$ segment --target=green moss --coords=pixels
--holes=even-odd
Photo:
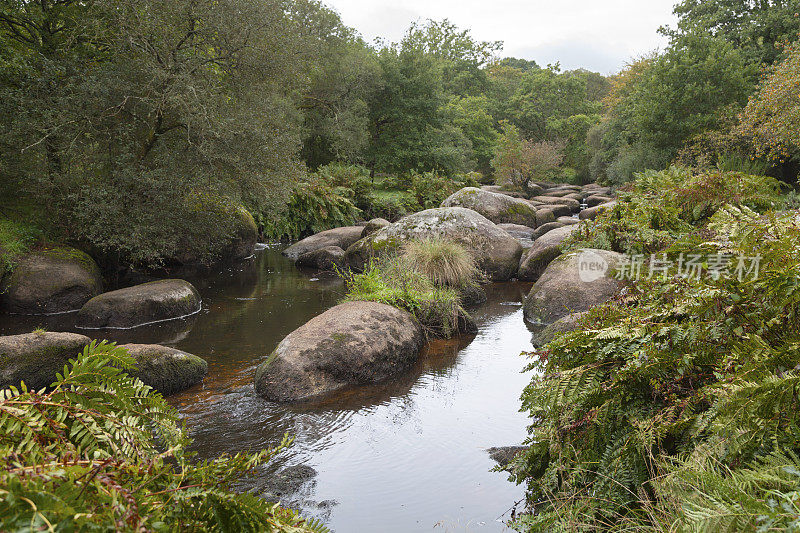
[[[74,248],[66,247],[55,247],[39,252],[39,255],[69,263],[77,263],[93,275],[100,276],[100,272],[99,268],[93,259],[86,253]]]

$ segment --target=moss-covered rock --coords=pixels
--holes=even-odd
[[[462,207],[474,210],[496,224],[505,223],[535,227],[537,223],[536,211],[534,207],[525,200],[468,186],[458,191],[443,201],[441,207]]]
[[[32,333],[0,337],[0,388],[6,388],[10,386],[19,386],[23,380],[29,389],[37,390],[50,385],[56,380],[56,374],[64,372],[64,367],[70,359],[74,359],[91,342],[88,337],[72,333],[66,333],[37,331]]]
[[[555,213],[561,212],[561,208],[563,208],[566,206],[536,206],[537,218],[537,228],[542,225],[553,222],[555,221],[557,216],[562,216]]]
[[[202,381],[208,371],[208,364],[204,359],[177,349],[158,345],[127,344],[120,346],[127,350],[136,361],[136,372],[130,372],[163,395],[170,395],[186,389]]]
[[[562,227],[566,225],[562,222],[558,221],[552,221],[554,222],[549,222],[539,227],[533,232],[532,237],[534,241],[542,236],[547,233],[555,229]]]
[[[625,257],[621,254],[604,250],[587,249],[565,254],[552,261],[532,288],[524,303],[524,317],[527,322],[549,324],[568,314],[585,311],[610,299],[619,289],[621,285],[613,276]]]
[[[284,338],[269,358],[258,367],[255,377],[256,392],[265,399],[280,402],[294,402],[314,399],[351,385],[376,383],[408,368],[416,361],[424,340],[422,328],[410,313],[385,304],[370,302],[347,302],[339,305],[314,318]]]
[[[209,197],[198,200],[196,210],[206,210],[213,215],[214,224],[219,226],[208,232],[207,238],[185,238],[178,246],[179,252],[172,257],[167,258],[168,262],[191,266],[238,261],[250,257],[254,254],[258,236],[258,229],[252,214],[241,206],[219,198]]]
[[[347,265],[355,270],[361,270],[370,259],[399,249],[403,243],[414,240],[437,239],[455,242],[463,246],[474,258],[477,266],[486,273],[489,278],[495,281],[506,281],[512,278],[516,273],[523,248],[516,239],[474,210],[458,207],[425,210],[408,216],[357,242],[347,249],[346,256]]]
[[[18,263],[14,271],[3,283],[2,297],[3,307],[8,312],[24,314],[52,314],[78,310],[87,301],[103,291],[103,280],[98,266],[87,254],[74,248],[60,247],[25,255]]]
[[[201,299],[197,290],[187,281],[176,279],[169,279],[146,283],[105,293],[91,299],[82,307],[77,316],[76,323],[77,327],[94,329],[109,328],[123,329],[136,327],[141,325],[184,317],[201,311]]]

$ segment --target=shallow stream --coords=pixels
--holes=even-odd
[[[335,532],[503,531],[512,505],[523,497],[523,489],[508,482],[505,474],[490,471],[494,465],[485,450],[489,447],[521,444],[528,419],[518,411],[520,395],[531,376],[521,373],[527,361],[520,353],[531,349],[531,335],[523,322],[521,302],[530,284],[510,283],[487,285],[488,303],[471,311],[479,326],[478,336],[430,343],[413,370],[386,383],[350,390],[314,404],[292,407],[266,402],[255,395],[252,383],[255,367],[266,358],[284,336],[314,316],[336,304],[344,292],[340,280],[299,270],[274,247],[265,247],[250,260],[219,272],[188,278],[203,296],[203,310],[191,318],[122,331],[81,331],[73,329],[74,314],[45,317],[0,316],[0,334],[24,333],[40,325],[51,331],[77,331],[96,338],[108,338],[120,342],[157,343],[172,346],[203,357],[209,362],[209,373],[203,384],[169,398],[184,418],[201,458],[277,445],[285,433],[296,437],[293,446],[281,453],[270,467],[242,484],[244,488],[266,493],[325,521]]]

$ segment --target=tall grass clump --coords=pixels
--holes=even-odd
[[[429,335],[437,337],[450,337],[464,327],[469,319],[461,304],[461,291],[475,284],[478,271],[471,256],[459,244],[429,240],[408,243],[397,255],[372,260],[362,274],[347,274],[348,293],[345,301],[375,301],[406,310],[416,317]]]
[[[269,460],[290,441],[286,438],[280,447],[249,454],[225,455],[210,461],[198,461],[188,449],[191,442],[175,410],[154,390],[126,372],[136,365],[127,351],[112,344],[94,342],[66,366],[50,390],[28,391],[25,387],[0,390],[0,487],[0,531],[257,531],[295,533],[328,531],[320,523],[307,521],[291,511],[247,493],[235,493],[231,487],[238,480]]]
[[[475,284],[480,273],[471,254],[458,244],[450,241],[426,239],[410,242],[403,247],[401,254],[401,262],[408,268],[425,276],[437,287],[449,287],[459,289]]]

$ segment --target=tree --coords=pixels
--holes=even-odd
[[[776,65],[766,74],[757,91],[750,99],[741,116],[741,122],[736,131],[754,139],[759,154],[781,162],[789,157],[797,157],[800,152],[800,90],[800,42],[795,42],[786,49],[786,59]]]
[[[444,109],[449,123],[458,128],[470,142],[472,149],[472,160],[476,162],[478,170],[488,173],[491,168],[491,162],[499,133],[494,128],[494,119],[489,113],[489,100],[486,96],[482,95],[477,97],[453,97]]]
[[[800,7],[796,0],[683,0],[674,7],[674,14],[679,17],[677,28],[661,28],[661,32],[675,40],[690,33],[702,33],[723,39],[741,52],[749,64],[759,65],[763,64],[770,65],[782,57],[782,49],[775,46],[790,41],[794,41],[800,31]]]
[[[296,157],[300,139],[300,116],[296,110],[297,95],[309,84],[305,73],[316,52],[298,34],[300,3],[196,0],[123,0],[111,3],[68,0],[34,2],[3,1],[0,19],[0,38],[4,44],[0,76],[0,125],[5,133],[2,138],[2,177],[27,197],[55,212],[62,236],[91,243],[99,249],[126,262],[156,264],[172,258],[194,241],[223,242],[232,232],[241,204],[259,218],[285,202],[291,180],[302,170]]]
[[[547,181],[553,178],[564,159],[563,151],[566,143],[562,141],[541,141],[537,142],[523,138],[518,128],[512,124],[505,122],[502,125],[503,132],[498,141],[494,158],[491,163],[495,171],[496,182],[514,187],[520,191],[531,192],[531,182],[535,180]]]

